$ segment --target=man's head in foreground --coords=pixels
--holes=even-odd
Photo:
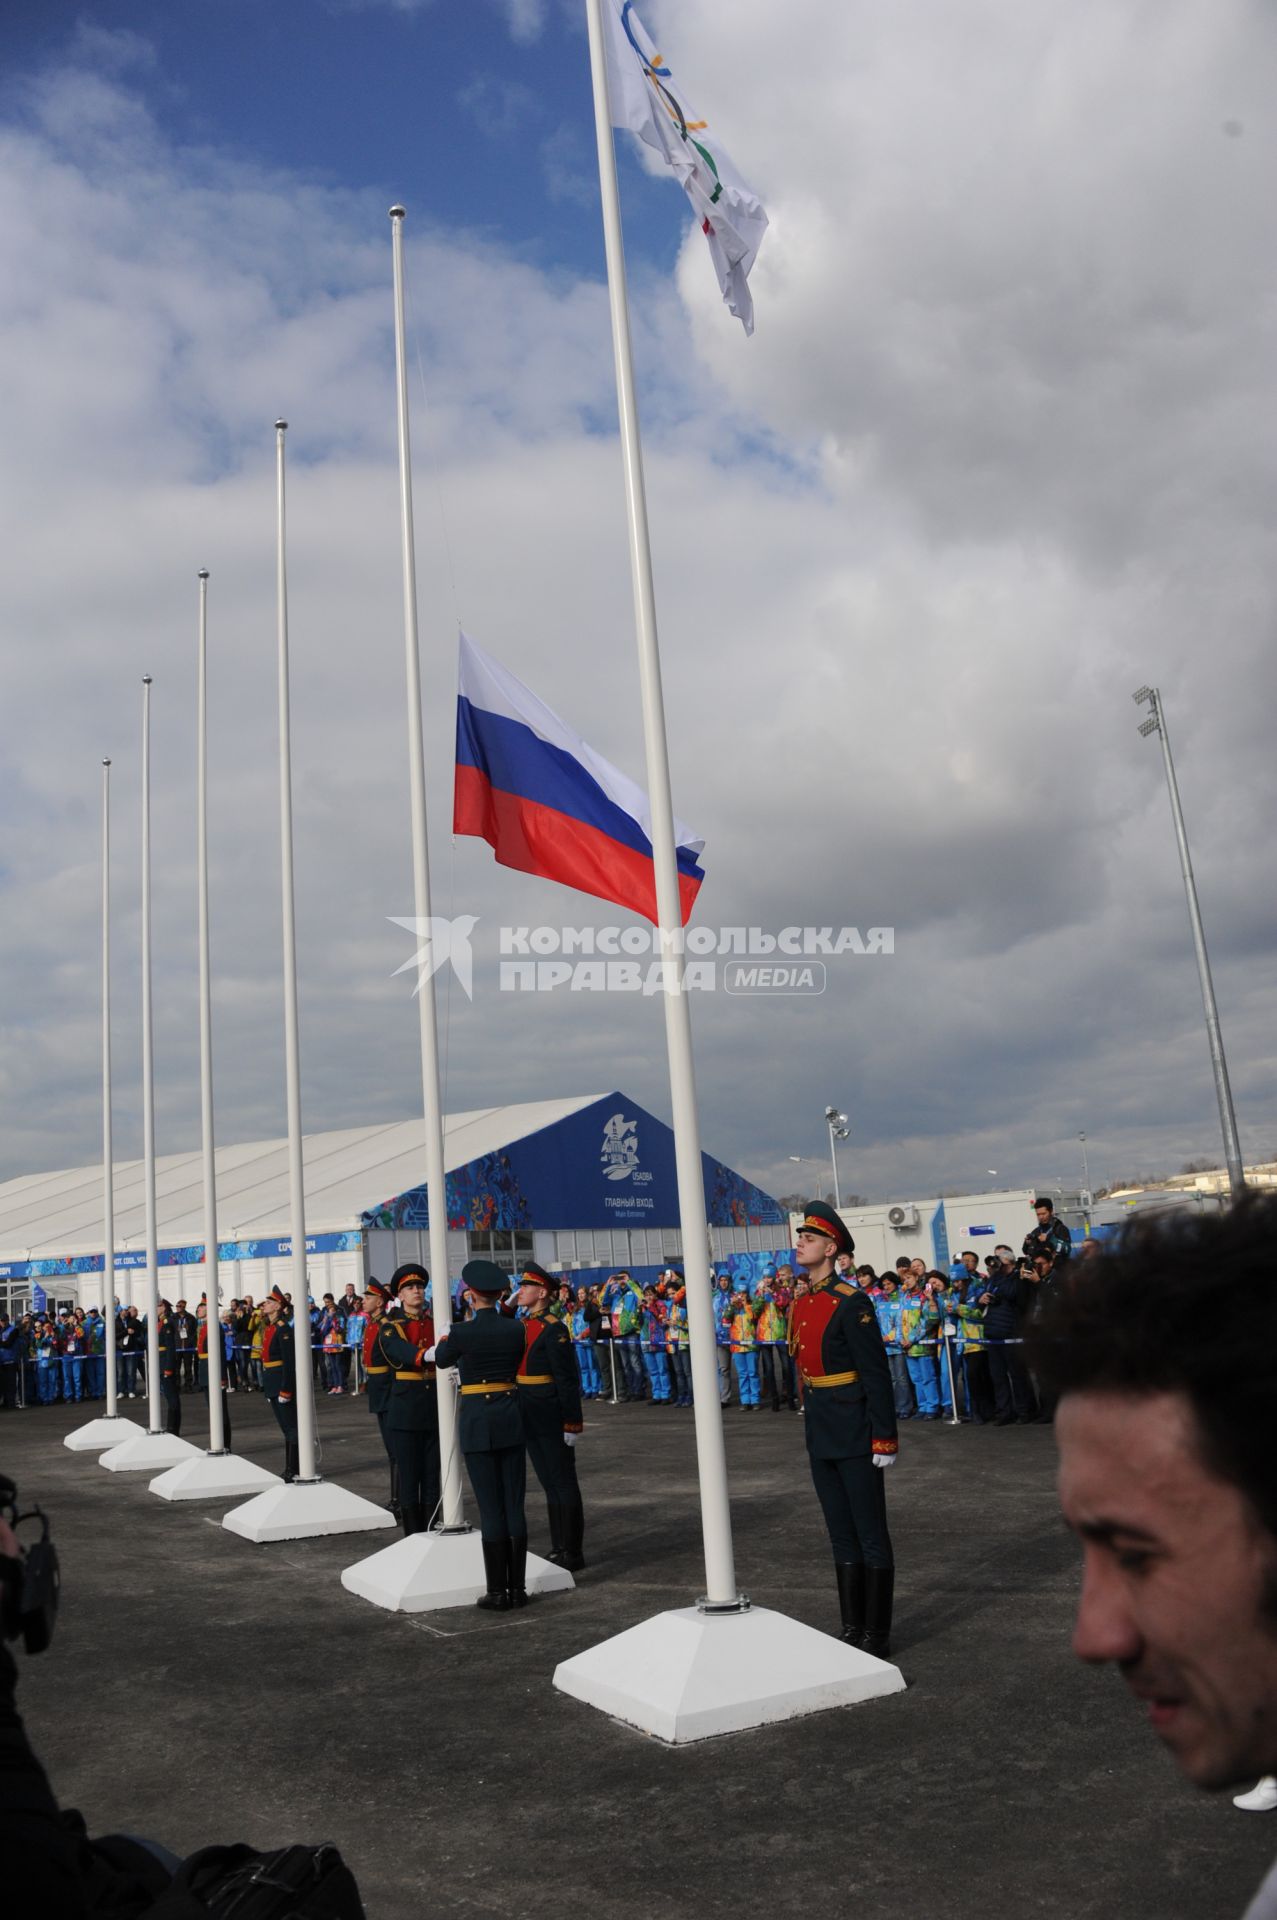
[[[1084,1575],[1072,1645],[1081,1660],[1115,1663],[1184,1774],[1198,1786],[1217,1789],[1277,1770],[1277,1280],[1277,1199],[1255,1195],[1219,1216],[1163,1216],[1130,1229],[1115,1253],[1087,1263],[1057,1289],[1035,1330],[1033,1361],[1047,1390],[1058,1394],[1059,1491],[1065,1519],[1082,1542]]]

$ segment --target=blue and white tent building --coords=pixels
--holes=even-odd
[[[456,1113],[444,1123],[450,1278],[477,1254],[511,1271],[530,1256],[548,1269],[589,1281],[622,1265],[644,1279],[681,1253],[672,1130],[620,1091]],[[418,1119],[306,1136],[304,1145],[308,1272],[315,1297],[388,1275],[406,1259],[429,1263],[424,1128]],[[19,1311],[42,1294],[52,1303],[103,1300],[103,1179],[99,1165],[0,1182],[0,1305]],[[220,1285],[226,1297],[260,1296],[291,1279],[287,1141],[277,1140],[217,1149]],[[714,1257],[745,1271],[788,1250],[788,1219],[774,1198],[707,1153],[702,1167]],[[194,1302],[204,1292],[201,1158],[196,1149],[156,1162],[161,1294]],[[115,1293],[123,1302],[139,1298],[145,1265],[143,1169],[139,1160],[115,1166]]]

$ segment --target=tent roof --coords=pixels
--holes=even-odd
[[[309,1135],[303,1141],[307,1234],[359,1227],[362,1214],[425,1182],[425,1124],[417,1119]],[[0,1184],[0,1258],[28,1258],[102,1250],[104,1183],[101,1165],[22,1177]],[[288,1146],[284,1139],[216,1149],[217,1220],[219,1241],[289,1233]],[[556,1124],[605,1097],[599,1094],[474,1110],[444,1117],[445,1166],[449,1172]],[[161,1246],[195,1244],[204,1240],[202,1160],[199,1150],[158,1158],[156,1170],[158,1239]],[[117,1162],[113,1171],[116,1248],[142,1245],[145,1232],[143,1162]]]

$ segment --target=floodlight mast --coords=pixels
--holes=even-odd
[[[1246,1189],[1236,1120],[1204,932],[1160,690],[1145,685],[1131,696],[1138,705],[1149,705],[1149,716],[1137,729],[1144,738],[1155,731],[1160,738],[1183,879],[1185,887],[1224,1142],[1225,1156],[1231,1196],[1237,1199]]]
[[[828,1129],[833,1176],[834,1204],[836,1210],[840,1210],[841,1205],[836,1143],[838,1139],[848,1139],[850,1130],[847,1115],[834,1106],[828,1106],[825,1111],[825,1117]]]

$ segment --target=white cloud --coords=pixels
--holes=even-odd
[[[737,0],[729,38],[709,0],[648,5],[649,23],[775,216],[755,277],[759,332],[747,343],[722,308],[699,234],[688,234],[676,293],[631,262],[677,809],[708,835],[702,921],[895,926],[895,958],[845,962],[821,1002],[701,1000],[694,1008],[706,1145],[784,1189],[792,1151],[817,1150],[826,1099],[853,1113],[845,1184],[895,1195],[982,1177],[1047,1178],[1085,1127],[1096,1173],[1209,1153],[1218,1133],[1163,779],[1127,695],[1146,677],[1165,687],[1247,1149],[1272,1149],[1272,854],[1258,826],[1275,795],[1263,690],[1273,618],[1268,564],[1271,259],[1256,237],[1272,139],[1253,97],[1271,29],[1239,6],[1163,8],[1155,38],[1136,6],[843,9],[792,0],[779,41],[772,6]],[[165,143],[129,83],[71,70],[51,75],[0,139],[0,503],[12,559],[0,579],[6,706],[1,927],[0,1158],[6,1171],[89,1159],[96,1150],[97,783],[102,752],[116,759],[120,1133],[136,1130],[136,748],[139,674],[156,674],[157,1049],[164,1147],[195,1139],[192,724],[195,569],[212,568],[216,1049],[222,1138],[281,1130],[272,588],[273,418],[289,417],[294,733],[307,1123],[312,1128],[413,1110],[415,1016],[389,914],[411,914],[385,201]],[[499,924],[617,915],[498,869],[477,842],[448,845],[452,656],[457,617],[621,766],[642,773],[605,291],[412,219],[408,236],[418,533],[437,914],[477,913],[475,1006],[448,1003],[450,1094],[459,1105],[616,1083],[663,1108],[659,1010],[651,1001],[513,1000],[486,992]]]

